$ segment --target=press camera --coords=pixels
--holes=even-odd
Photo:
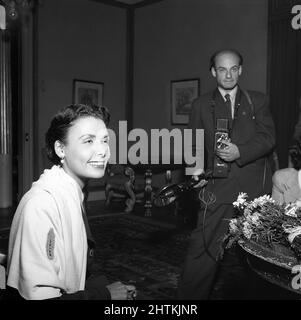
[[[213,164],[213,177],[216,178],[226,178],[228,175],[229,168],[229,164],[216,155],[216,151],[223,149],[228,146],[221,141],[227,140],[225,141],[230,141],[229,130],[229,120],[227,119],[216,119],[216,126],[214,136],[214,152],[215,154]]]

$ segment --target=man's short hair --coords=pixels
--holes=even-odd
[[[239,65],[242,66],[243,62],[243,58],[240,52],[234,49],[221,49],[223,50],[216,51],[210,58],[210,66],[209,70],[212,70],[210,69],[215,68],[215,61],[217,56],[222,53],[230,53],[234,54],[238,57],[239,61]]]

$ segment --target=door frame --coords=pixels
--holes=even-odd
[[[28,10],[22,17],[21,30],[21,108],[21,119],[20,123],[21,127],[21,133],[19,136],[20,142],[19,144],[20,148],[19,155],[20,155],[18,167],[18,202],[27,190],[29,190],[34,178],[34,146],[35,142],[34,121],[34,108],[35,104],[34,91],[34,32],[34,19],[32,10]]]

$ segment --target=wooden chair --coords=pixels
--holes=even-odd
[[[133,211],[135,203],[143,199],[144,193],[144,181],[143,177],[137,177],[134,171],[131,167],[125,165],[115,164],[109,164],[107,169],[107,173],[105,187],[106,202],[106,206],[110,205],[112,201],[125,201],[125,209],[124,211],[128,213]]]

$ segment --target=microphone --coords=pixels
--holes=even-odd
[[[154,200],[154,204],[158,207],[162,207],[166,206],[170,204],[180,197],[183,192],[191,190],[192,188],[198,184],[200,180],[207,180],[211,178],[212,176],[212,171],[206,171],[208,172],[202,174],[197,177],[199,177],[198,181],[191,178],[189,181],[182,182],[178,184],[173,184],[165,185],[159,189],[155,195]]]

